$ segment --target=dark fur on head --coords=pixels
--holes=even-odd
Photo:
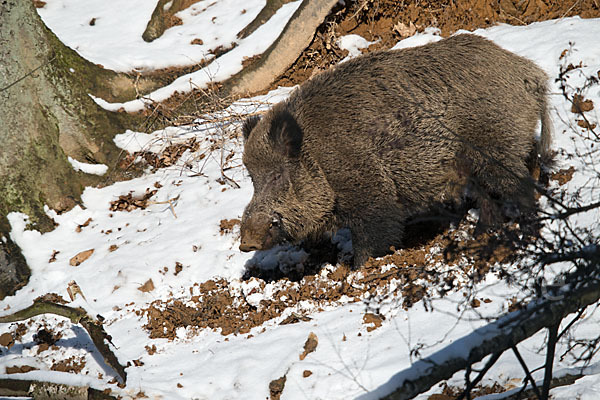
[[[254,116],[247,117],[243,124],[242,129],[243,136],[244,140],[248,140],[250,134],[256,125],[260,120],[259,116],[254,115]]]

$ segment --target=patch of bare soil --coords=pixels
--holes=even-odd
[[[235,219],[224,219],[220,221],[220,234],[222,235],[227,234],[232,232],[235,226],[239,226],[241,222],[239,219],[233,218]]]
[[[444,296],[451,291],[460,291],[492,270],[495,263],[514,260],[517,256],[514,244],[503,235],[484,235],[476,240],[471,237],[475,226],[466,220],[456,229],[448,229],[438,233],[415,247],[402,249],[380,259],[371,259],[363,266],[354,270],[344,264],[322,268],[323,264],[297,266],[301,272],[287,273],[297,279],[291,279],[281,272],[265,272],[263,277],[246,275],[242,282],[229,282],[223,279],[210,280],[190,287],[190,297],[165,301],[157,300],[138,313],[146,316],[148,321],[145,327],[149,332],[151,338],[163,338],[174,339],[178,328],[190,328],[192,332],[204,329],[219,331],[224,335],[249,333],[251,329],[272,320],[278,320],[279,325],[310,320],[309,313],[321,310],[325,306],[364,301],[382,296],[397,298],[400,307],[407,309],[423,299],[432,296]],[[365,329],[370,331],[380,326],[385,317],[371,311],[364,316]],[[477,307],[481,301],[473,299],[470,306]]]
[[[40,296],[34,300],[34,302],[43,301],[59,304],[67,304],[67,302],[61,295],[54,293],[47,293],[46,295]]]
[[[365,51],[371,51],[390,48],[401,39],[422,31],[428,27],[440,28],[442,36],[446,37],[460,29],[472,30],[492,26],[498,23],[505,23],[513,25],[525,25],[533,22],[578,15],[584,18],[600,17],[600,2],[593,0],[501,0],[497,1],[479,0],[410,0],[406,1],[386,0],[360,0],[346,2],[347,6],[341,7],[329,16],[316,33],[314,40],[287,72],[274,82],[271,87],[290,86],[301,83],[313,75],[336,64],[348,54],[335,44],[339,37],[349,34],[357,34],[370,41],[379,41]]]

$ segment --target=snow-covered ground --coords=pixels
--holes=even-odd
[[[405,311],[393,297],[381,300],[379,312],[386,317],[379,328],[370,330],[363,320],[368,304],[341,299],[334,304],[305,304],[302,311],[312,319],[279,326],[283,315],[243,333],[226,335],[210,329],[199,330],[179,328],[176,339],[151,339],[145,327],[147,315],[139,312],[154,301],[176,298],[188,303],[196,293],[194,284],[222,277],[251,301],[253,281],[241,280],[252,254],[239,253],[238,227],[223,235],[220,231],[220,220],[239,218],[252,193],[252,185],[241,164],[242,141],[227,139],[224,150],[208,151],[220,138],[233,136],[240,124],[204,119],[192,128],[172,128],[150,133],[125,132],[114,139],[118,145],[128,150],[157,150],[195,137],[201,145],[195,152],[187,151],[175,165],[150,172],[139,178],[102,188],[85,188],[82,206],[60,215],[47,211],[58,224],[54,231],[43,234],[27,229],[26,215],[10,213],[11,237],[22,249],[33,272],[29,284],[0,303],[3,316],[30,305],[35,298],[50,292],[67,298],[68,282],[75,280],[87,299],[79,297],[69,305],[85,307],[91,315],[102,314],[121,364],[136,360],[127,368],[128,380],[123,389],[110,382],[116,375],[103,363],[83,330],[62,317],[36,317],[20,341],[10,348],[0,347],[0,378],[35,379],[113,389],[113,393],[129,398],[142,392],[151,399],[268,399],[270,381],[287,376],[281,399],[376,399],[378,393],[370,393],[416,360],[410,350],[418,348],[423,358],[486,323],[481,317],[500,315],[519,290],[491,275],[482,283],[478,297],[490,298],[475,311],[462,308],[459,322],[457,308],[464,296],[460,291],[432,301],[433,309],[417,304]],[[208,9],[216,14],[185,12],[183,25],[167,31],[163,37],[148,45],[140,37],[155,2],[139,1],[122,2],[90,1],[82,8],[75,0],[50,0],[40,13],[59,38],[94,62],[119,70],[186,64],[187,59],[201,60],[204,51],[189,44],[196,35],[206,38],[206,46],[234,41],[235,34],[257,14],[264,1],[247,1],[244,15],[233,1],[220,0]],[[558,74],[563,50],[573,47],[571,63],[583,62],[582,71],[589,76],[600,70],[600,21],[571,18],[517,27],[504,25],[474,32],[538,63],[554,79]],[[556,83],[552,82],[552,115],[555,128],[555,148],[570,152],[580,144],[566,124],[574,118]],[[578,384],[553,390],[554,399],[600,399],[600,360],[596,356]],[[485,377],[483,384],[521,385],[522,371],[515,357],[506,353]],[[257,112],[286,97],[290,90],[283,88],[266,95],[234,104],[226,113],[235,114]],[[110,204],[122,195],[142,196],[147,190],[158,190],[146,207],[127,211],[110,211]],[[543,331],[519,345],[524,358],[532,367],[543,364]],[[33,336],[42,326],[63,334],[56,347],[39,353]],[[79,374],[49,371],[54,362],[73,357],[86,363]],[[440,39],[433,30],[399,42],[399,47],[413,46]],[[578,329],[581,336],[597,336],[600,317],[592,315]],[[565,188],[573,192],[589,179],[575,159],[577,171]],[[239,189],[221,180],[222,153],[231,154],[227,176],[240,185]],[[301,360],[304,345],[311,332],[319,339],[317,349]],[[24,365],[39,368],[28,373],[3,375],[3,368]],[[95,251],[77,267],[69,264],[72,257],[91,248]],[[569,358],[556,361],[556,375],[572,372]],[[585,96],[600,105],[600,92],[597,86]],[[0,333],[15,331],[17,324],[1,324]],[[278,282],[272,282],[259,294],[267,298]],[[582,223],[593,224],[600,216],[587,213]],[[460,386],[464,383],[462,371],[449,382]],[[214,15],[227,20],[217,27],[209,21]],[[211,0],[195,4],[196,10],[208,6]],[[154,290],[142,286],[152,279]],[[88,26],[89,19],[96,17],[96,26]],[[598,121],[595,108],[588,117]],[[541,380],[540,370],[534,376]]]

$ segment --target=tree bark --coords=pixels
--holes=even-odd
[[[147,42],[151,42],[163,35],[165,30],[181,22],[175,15],[176,13],[185,9],[200,0],[159,0],[154,10],[145,30],[142,35],[143,40]]]
[[[31,224],[41,231],[51,230],[54,224],[44,211],[45,205],[59,211],[67,210],[77,203],[83,186],[99,183],[99,178],[74,171],[67,159],[68,156],[89,163],[102,163],[112,167],[121,151],[111,142],[115,133],[122,132],[125,120],[123,115],[105,112],[87,94],[110,90],[101,81],[115,79],[116,75],[82,59],[77,53],[62,44],[51,31],[44,26],[31,1],[6,0],[0,3],[0,114],[0,221],[0,237],[8,237],[9,227],[6,215],[15,210],[29,215]],[[12,293],[19,285],[13,278],[21,273],[11,275],[10,271],[23,264],[23,259],[8,241],[0,244],[0,297]]]
[[[283,5],[288,3],[293,0],[267,0],[266,4],[256,17],[244,28],[237,34],[238,39],[243,39],[247,37],[271,18]]]

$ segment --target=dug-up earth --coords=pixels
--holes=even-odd
[[[497,262],[507,262],[516,255],[510,241],[497,235],[487,235],[475,241],[472,237],[474,226],[473,220],[467,217],[456,229],[439,227],[434,230],[415,225],[407,235],[415,237],[417,242],[380,259],[371,259],[362,267],[353,270],[343,261],[335,267],[335,258],[344,260],[347,255],[334,248],[312,249],[308,259],[302,264],[263,270],[250,264],[242,280],[250,290],[244,290],[239,282],[232,282],[222,279],[197,283],[190,287],[191,298],[183,300],[156,301],[139,313],[147,315],[148,322],[146,326],[152,338],[176,339],[178,328],[211,329],[219,332],[225,336],[232,334],[248,334],[251,329],[271,320],[277,320],[280,325],[310,320],[309,313],[327,306],[360,301],[369,304],[369,300],[383,296],[398,299],[398,305],[406,309],[432,295],[443,296],[448,292],[465,289],[489,272]],[[374,310],[366,314],[364,322],[368,330],[377,329],[384,317]],[[469,300],[472,307],[477,307],[488,299],[473,298]],[[247,300],[256,293],[262,299],[257,302]],[[322,267],[325,260],[333,261],[333,266]],[[224,229],[223,234],[234,234],[235,230]],[[222,225],[230,225],[227,220]]]

